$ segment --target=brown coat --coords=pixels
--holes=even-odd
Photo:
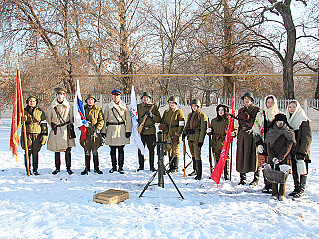
[[[50,132],[49,137],[47,145],[47,149],[54,152],[64,152],[67,148],[71,147],[75,147],[75,139],[70,139],[68,138],[67,129],[67,125],[63,125],[65,126],[57,127],[57,132],[55,135],[52,129]],[[55,105],[56,106],[58,111],[65,122],[69,122],[73,124],[74,123],[73,112],[73,108],[65,98],[63,102],[64,103],[59,104],[55,98],[54,100],[47,110],[46,117],[48,123],[51,127],[51,123],[58,125],[62,123],[63,123],[57,115],[54,109]]]
[[[291,154],[291,149],[293,145],[294,144],[292,140],[288,140],[284,135],[280,135],[275,142],[275,144],[272,148],[270,145],[270,143],[267,143],[267,149],[269,157],[268,163],[269,162],[270,164],[274,164],[273,163],[272,159],[275,157],[278,158],[279,162],[279,165],[286,164],[290,164]]]
[[[293,148],[292,150],[292,154],[294,155],[298,153],[305,154],[306,161],[309,163],[311,162],[310,153],[310,147],[312,140],[312,131],[311,124],[309,120],[305,121],[303,121],[300,126],[299,129],[294,131],[295,132],[296,144]]]
[[[142,131],[141,134],[146,135],[156,134],[155,122],[156,123],[160,123],[161,119],[160,112],[159,114],[158,108],[155,104],[152,110],[153,118],[148,117],[146,120]],[[141,103],[137,105],[138,117],[138,123],[141,124],[143,120],[143,118],[142,117],[145,112],[149,111],[153,104],[147,104]]]
[[[129,144],[130,142],[129,138],[126,138],[125,135],[126,132],[132,132],[132,122],[130,112],[126,104],[121,100],[119,104],[115,104],[112,100],[106,107],[104,113],[104,126],[101,132],[106,133],[105,144],[112,146],[119,146]],[[124,124],[116,124],[120,122],[120,123],[124,122]]]
[[[236,161],[236,170],[241,173],[254,172],[257,170],[256,149],[255,141],[252,134],[247,132],[248,128],[245,124],[239,121],[239,127],[237,144]],[[245,106],[238,110],[238,118],[242,119],[246,119],[247,121],[253,125],[256,115],[261,109],[253,104],[246,108]]]

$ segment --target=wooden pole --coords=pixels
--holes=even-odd
[[[25,151],[26,162],[27,168],[27,173],[29,177],[30,175],[30,165],[29,156],[28,149],[27,140],[26,131],[25,122],[23,122],[23,129],[22,129],[24,133],[23,134],[24,139]]]

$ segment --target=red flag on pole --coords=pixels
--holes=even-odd
[[[21,85],[20,74],[19,70],[17,70],[17,73],[15,87],[14,102],[13,106],[12,119],[11,127],[10,140],[10,150],[12,150],[13,155],[17,162],[18,151],[19,139],[18,130],[22,123],[22,117],[24,114],[23,102]]]
[[[223,172],[228,154],[229,154],[230,145],[233,140],[233,138],[231,135],[231,134],[234,130],[234,118],[230,117],[226,135],[225,139],[221,153],[220,158],[210,178],[212,179],[219,185],[221,175]],[[232,108],[232,113],[234,116],[235,112],[235,82],[233,85],[233,89]]]

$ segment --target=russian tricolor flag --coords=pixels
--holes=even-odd
[[[74,100],[74,123],[75,127],[80,127],[82,139],[86,139],[87,128],[86,126],[88,122],[87,120],[86,120],[84,107],[81,95],[80,90],[79,80],[77,80],[77,89]]]

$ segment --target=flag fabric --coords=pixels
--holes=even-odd
[[[223,172],[225,165],[227,157],[229,153],[230,146],[233,140],[233,138],[231,135],[231,134],[234,130],[234,118],[232,117],[230,117],[226,135],[223,145],[221,153],[220,158],[210,178],[212,179],[219,185],[221,175]],[[235,82],[233,85],[233,89],[232,108],[232,114],[235,115]]]
[[[74,106],[73,104],[74,110],[74,126],[76,127],[80,127],[82,140],[83,139],[86,139],[86,135],[88,127],[87,126],[88,121],[86,119],[84,107],[81,95],[80,90],[79,80],[77,80],[77,89],[74,100]]]
[[[22,117],[24,114],[23,101],[21,85],[20,72],[18,68],[17,73],[15,87],[14,100],[12,116],[11,130],[10,137],[10,150],[12,150],[13,155],[17,161],[18,152],[19,138],[18,132],[19,128],[22,124]]]
[[[138,122],[138,116],[136,98],[135,93],[134,86],[132,86],[131,95],[131,99],[130,112],[132,120],[132,137],[134,145],[138,147],[139,148],[143,156],[145,154],[146,150],[141,140],[141,136],[138,132],[139,123]]]

